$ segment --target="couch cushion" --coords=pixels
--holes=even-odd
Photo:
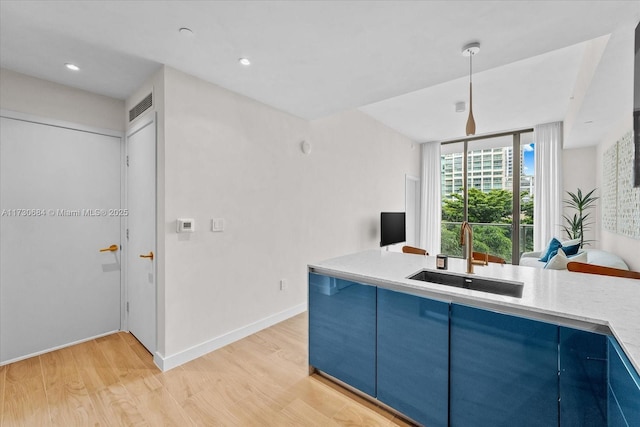
[[[544,254],[540,259],[540,261],[545,262],[546,262],[556,254],[558,250],[562,245],[560,241],[554,237],[550,242],[549,245]]]
[[[586,252],[582,252],[578,254],[570,256],[567,256],[562,248],[560,248],[555,256],[554,256],[548,261],[544,267],[545,269],[549,269],[560,270],[567,269],[567,264],[572,261],[579,262],[587,263],[588,256]]]
[[[564,251],[567,256],[569,256],[577,254],[580,248],[580,239],[578,238],[579,239],[574,239],[561,242],[563,251]]]
[[[616,268],[625,270],[629,270],[629,268],[622,258],[617,255],[610,252],[605,251],[596,249],[587,249],[586,251],[588,255],[587,258],[587,263],[597,265],[608,267]]]

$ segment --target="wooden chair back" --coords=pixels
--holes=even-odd
[[[569,271],[603,275],[610,276],[629,278],[634,279],[640,279],[640,272],[626,270],[590,264],[572,261],[567,264],[567,268]]]
[[[429,255],[427,251],[423,249],[415,247],[409,246],[403,246],[402,251],[404,253],[409,253],[427,256],[428,255]]]
[[[492,255],[488,255],[485,253],[479,252],[475,252],[475,250],[472,254],[472,256],[473,260],[484,261],[493,263],[506,264],[506,260],[503,258],[496,256]]]

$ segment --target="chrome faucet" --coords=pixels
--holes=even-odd
[[[474,274],[474,265],[488,265],[487,261],[473,261],[473,233],[472,228],[468,221],[464,221],[461,226],[460,241],[461,246],[466,244],[465,248],[467,264],[467,274]]]

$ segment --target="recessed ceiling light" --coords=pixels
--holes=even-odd
[[[239,63],[245,66],[249,66],[251,63],[249,59],[243,57],[238,59]]]
[[[75,71],[79,71],[80,69],[77,65],[70,63],[66,63],[65,66],[70,70]]]
[[[179,30],[180,33],[187,36],[191,36],[195,33],[192,32],[194,31],[189,28],[185,27],[181,27]]]

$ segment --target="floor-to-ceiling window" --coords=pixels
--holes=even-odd
[[[535,149],[532,130],[449,142],[442,145],[441,152],[442,214],[442,243],[441,252],[451,256],[462,256],[463,251],[460,245],[460,226],[463,221],[469,221],[473,227],[474,239],[474,251],[484,252],[501,257],[512,263],[518,263],[520,253],[533,250],[533,213],[534,163]]]

